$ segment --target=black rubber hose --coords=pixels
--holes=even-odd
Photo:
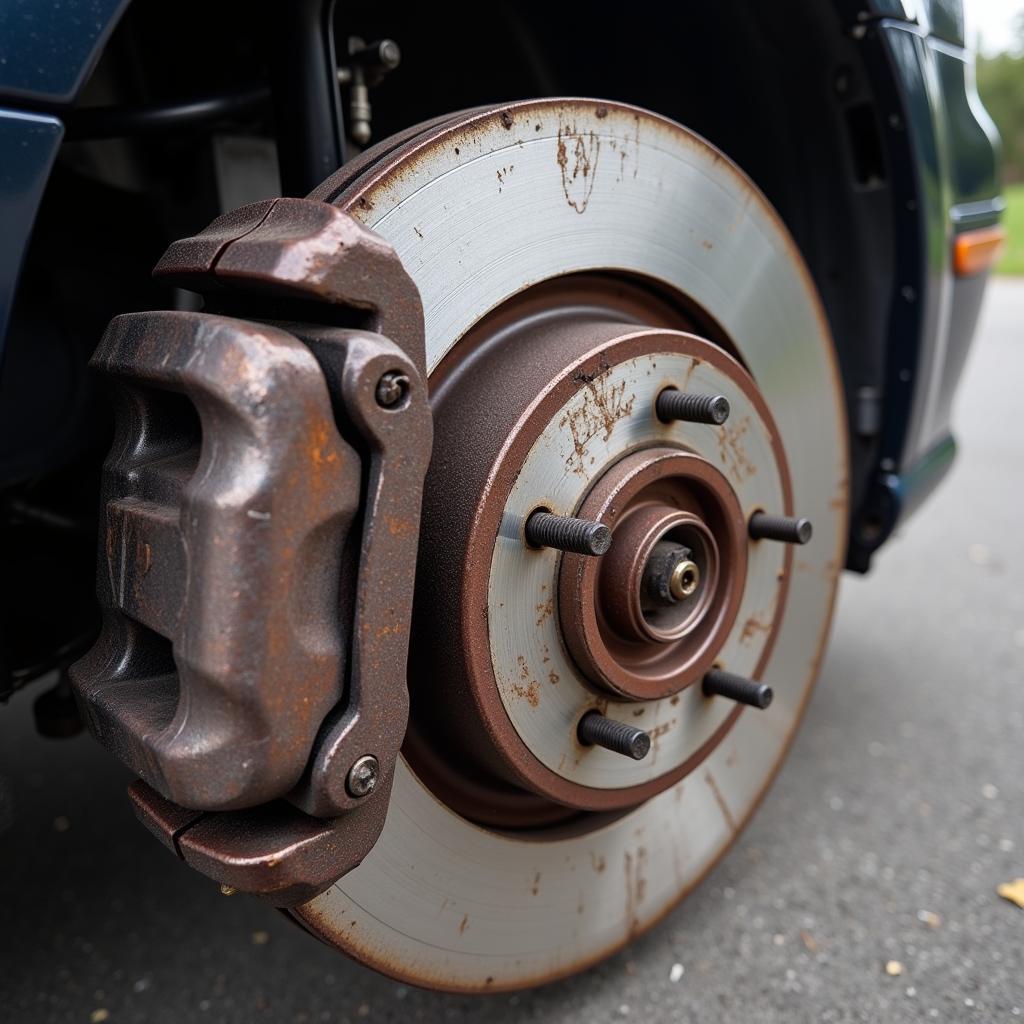
[[[270,101],[270,91],[267,86],[241,92],[200,98],[188,101],[136,106],[108,106],[80,108],[67,115],[65,139],[72,141],[136,136],[140,134],[161,132],[210,124],[248,114]]]

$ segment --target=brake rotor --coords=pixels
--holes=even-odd
[[[459,991],[511,989],[550,980],[592,964],[656,922],[706,873],[742,828],[781,762],[814,681],[827,634],[846,534],[846,441],[841,388],[828,329],[808,273],[782,223],[750,181],[709,144],[674,123],[632,107],[576,100],[530,102],[443,118],[383,144],[343,169],[314,194],[352,213],[393,245],[423,296],[436,447],[427,481],[409,671],[411,722],[383,834],[365,862],[293,914],[308,930],[367,964],[410,983]],[[537,510],[599,522],[611,530],[612,549],[600,559],[528,543],[523,526]],[[647,731],[652,751],[640,761],[579,741],[578,722],[594,711]],[[655,412],[659,394],[670,389],[726,396],[732,412],[725,424],[665,421]],[[713,666],[760,680],[775,690],[772,708],[761,712],[703,693],[699,680]],[[747,538],[746,521],[757,511],[809,517],[814,539],[802,548]]]

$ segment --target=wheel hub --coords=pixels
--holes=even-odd
[[[428,476],[412,654],[413,764],[468,818],[505,827],[535,826],[575,811],[621,810],[643,801],[692,771],[727,734],[740,713],[733,701],[705,697],[696,683],[715,662],[732,671],[756,675],[770,649],[774,622],[784,608],[790,551],[782,545],[763,546],[749,557],[745,518],[757,507],[790,509],[788,471],[770,415],[747,372],[722,347],[685,330],[693,320],[640,284],[603,277],[554,281],[516,297],[477,326],[440,368],[432,399],[436,429],[433,468]],[[535,547],[525,539],[525,523],[540,509],[604,524],[612,531],[612,548],[600,558]],[[652,756],[637,762],[578,740],[578,722],[591,710],[649,732]],[[671,387],[723,395],[736,409],[724,425],[661,420],[655,409],[659,395]]]
[[[598,561],[566,554],[560,571],[559,592],[564,640],[589,680],[623,701],[643,701],[672,696],[699,679],[710,664],[735,621],[746,578],[746,543],[744,514],[729,480],[708,460],[683,448],[661,446],[639,450],[615,463],[595,485],[580,507],[580,517],[604,522],[613,528],[613,546],[607,557]]]

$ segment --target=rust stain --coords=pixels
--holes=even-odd
[[[718,431],[719,454],[721,462],[726,466],[736,480],[740,481],[755,474],[757,470],[756,465],[748,458],[743,445],[743,438],[750,428],[750,416],[746,416],[734,426],[726,425],[721,426]]]
[[[702,365],[702,360],[697,358],[693,358],[687,371],[684,378],[682,390],[688,390],[693,375],[699,366]]]
[[[619,166],[616,181],[621,183],[627,175],[628,166],[632,160],[632,178],[637,178],[640,151],[639,146],[639,116],[635,120],[635,128],[634,135],[621,140],[612,139],[609,143],[610,147],[619,155]]]
[[[593,870],[599,874],[604,872],[606,867],[606,862],[603,856],[592,851],[590,851],[590,858]]]
[[[770,632],[772,627],[770,622],[766,623],[756,616],[751,616],[746,621],[743,626],[740,637],[740,643],[750,643],[758,633],[766,634]]]
[[[651,738],[652,742],[658,739],[669,731],[677,720],[673,718],[668,722],[662,723],[651,729],[648,732]]]
[[[531,893],[535,896],[539,894],[540,888],[541,873],[537,872],[534,877],[531,887]]]
[[[647,850],[641,846],[635,852],[635,857],[627,852],[624,856],[624,863],[626,894],[626,915],[630,923],[630,936],[635,935],[639,932],[641,925],[639,914],[639,908],[645,897],[647,883],[645,875],[647,860]]]
[[[549,681],[552,685],[557,685],[560,681],[560,677],[554,670],[550,670],[548,675]]]
[[[707,782],[728,826],[731,831],[735,832],[737,828],[736,823],[730,810],[712,774],[708,771],[705,777]]]
[[[338,454],[333,450],[334,444],[332,436],[332,431],[325,422],[321,422],[313,429],[312,446],[309,451],[310,458],[314,466],[318,468],[325,464],[331,464],[338,461]],[[325,456],[324,452],[325,448],[329,449]]]
[[[526,688],[516,683],[513,687],[513,692],[519,697],[526,700],[533,708],[539,707],[540,697],[540,692],[539,685],[536,680],[532,680]]]
[[[594,132],[577,133],[574,126],[561,125],[558,130],[556,159],[560,169],[562,186],[567,203],[580,215],[585,212],[593,190],[601,141]]]
[[[409,520],[410,519],[385,515],[384,520],[390,535],[395,536],[406,536],[418,531],[418,526]]]
[[[531,674],[529,667],[523,655],[519,655],[517,658],[517,662],[519,667],[520,677],[525,680],[529,678]]]
[[[467,927],[469,922],[469,918],[468,913],[465,913],[462,918],[460,923],[459,930],[460,935],[464,933]]]
[[[504,109],[500,114],[500,120],[503,127],[507,130],[511,130],[514,123],[514,119],[511,113]]]
[[[563,416],[559,423],[560,427],[568,429],[573,441],[573,452],[567,461],[567,467],[581,475],[585,471],[588,443],[600,434],[605,442],[609,440],[617,422],[632,414],[637,395],[626,396],[626,380],[614,385],[608,378],[610,367],[602,363],[597,374],[578,373],[575,380],[586,388],[582,404]]]
[[[536,605],[535,608],[539,615],[535,626],[539,627],[543,624],[545,620],[552,616],[554,608],[554,598],[550,597],[547,601]]]

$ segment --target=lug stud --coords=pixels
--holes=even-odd
[[[577,728],[578,740],[585,745],[596,745],[640,761],[649,753],[651,742],[649,734],[643,730],[608,718],[598,711],[589,711],[581,718]]]
[[[597,556],[605,554],[611,546],[611,531],[604,524],[583,519],[556,515],[548,512],[538,511],[530,515],[525,525],[525,536],[528,543],[536,547],[548,547],[584,555]]]
[[[720,669],[711,669],[705,675],[703,681],[703,691],[706,696],[718,695],[755,708],[764,709],[770,705],[773,699],[773,689],[769,686]]]
[[[673,388],[664,389],[657,397],[655,407],[658,418],[665,422],[684,421],[722,425],[730,416],[730,406],[726,397],[721,395],[705,395],[685,393]]]
[[[753,539],[767,539],[794,544],[805,544],[811,539],[813,531],[812,524],[808,519],[773,515],[757,511],[750,518],[748,525],[749,536]]]

